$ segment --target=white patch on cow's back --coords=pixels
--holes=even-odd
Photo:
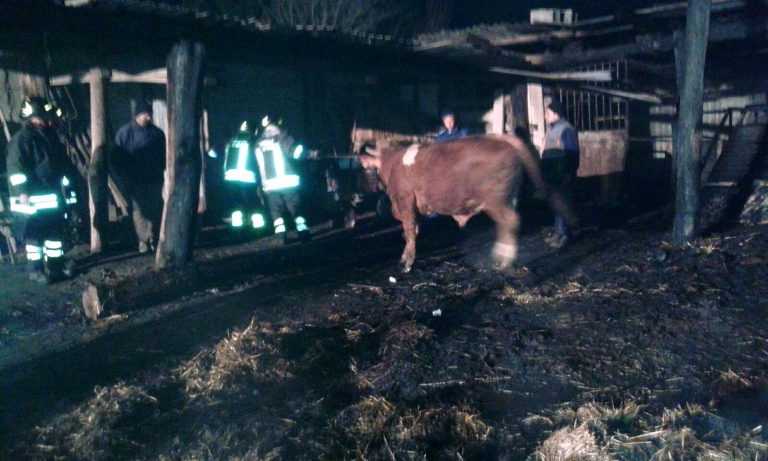
[[[418,144],[411,144],[406,151],[403,157],[403,165],[408,166],[415,164],[416,157],[419,151],[420,145]]]

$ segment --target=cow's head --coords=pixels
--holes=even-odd
[[[381,156],[379,151],[369,147],[365,148],[366,153],[360,155],[359,160],[362,166],[367,169],[372,168],[380,171],[381,165]]]

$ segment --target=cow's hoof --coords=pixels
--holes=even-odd
[[[502,271],[506,271],[508,269],[512,266],[512,264],[508,262],[507,263],[498,261],[495,261],[492,266],[494,270],[502,272]]]
[[[410,273],[412,269],[412,265],[410,264],[402,264],[400,268],[401,272],[405,274],[408,273]]]
[[[494,262],[494,268],[498,270],[504,270],[510,266],[516,260],[517,254],[517,245],[513,244],[505,244],[497,242],[494,246],[492,254]]]

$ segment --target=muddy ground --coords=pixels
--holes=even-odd
[[[574,244],[557,253],[543,243],[545,228],[530,224],[522,238],[519,264],[503,274],[493,270],[487,261],[494,234],[488,223],[478,219],[462,234],[444,220],[427,223],[422,229],[414,273],[402,276],[395,267],[403,243],[396,227],[371,225],[352,232],[325,233],[310,244],[279,247],[263,239],[240,245],[211,245],[197,254],[201,262],[260,260],[248,273],[183,299],[88,322],[80,311],[79,294],[87,281],[121,277],[148,268],[152,259],[133,255],[116,256],[106,263],[83,264],[83,275],[45,291],[17,276],[6,262],[2,267],[4,298],[0,312],[0,459],[305,460],[686,459],[768,459],[768,227],[740,227],[707,236],[683,251],[668,248],[667,214],[645,214],[619,228],[586,231]]]

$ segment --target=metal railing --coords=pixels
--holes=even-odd
[[[768,123],[768,105],[761,104],[742,107],[734,107],[725,109],[723,116],[705,154],[702,157],[700,161],[701,169],[701,180],[702,184],[706,182],[714,167],[725,147],[725,142],[727,142],[736,127],[746,125],[748,122],[754,124],[762,123],[764,124]],[[723,141],[723,135],[727,133],[729,137]]]

